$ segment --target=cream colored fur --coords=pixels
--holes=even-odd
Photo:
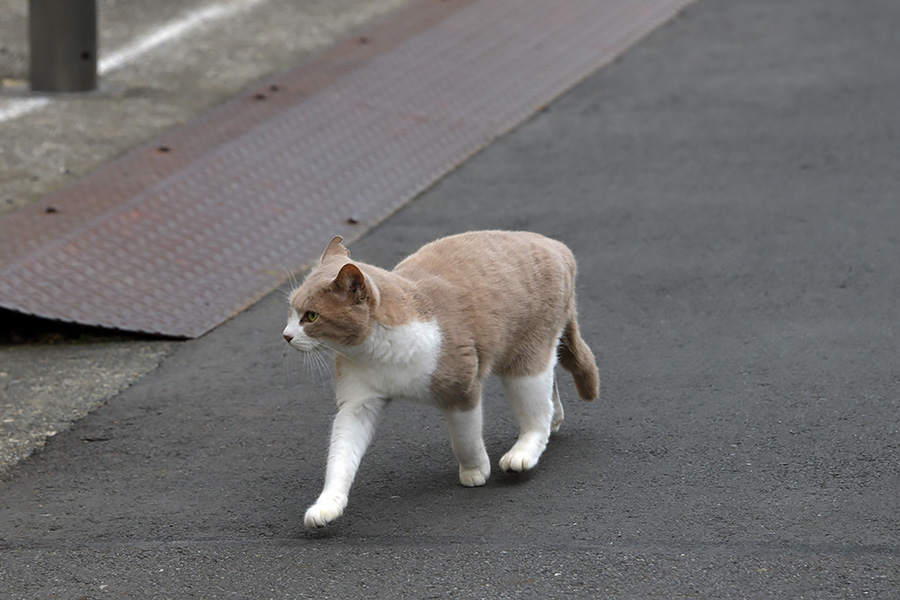
[[[290,296],[289,320],[283,334],[289,345],[303,352],[334,351],[337,377],[336,391],[338,411],[333,424],[324,489],[305,517],[307,527],[322,527],[342,515],[360,461],[371,440],[379,418],[388,400],[405,399],[434,405],[445,415],[463,486],[483,486],[490,474],[490,464],[482,439],[481,386],[488,374],[500,375],[520,426],[519,439],[498,464],[504,471],[523,471],[535,467],[552,432],[558,430],[564,414],[553,375],[556,362],[572,373],[579,396],[590,401],[599,396],[599,378],[593,354],[579,335],[575,302],[575,257],[561,242],[528,232],[483,231],[451,236],[430,243],[389,271],[352,260],[338,236],[329,243],[317,266]]]

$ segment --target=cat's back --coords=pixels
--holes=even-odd
[[[541,278],[549,281],[574,278],[575,260],[570,250],[560,242],[533,232],[489,230],[463,233],[442,238],[429,243],[397,265],[394,272],[416,279],[423,276],[433,275],[452,282],[466,282],[469,286],[480,280],[500,282],[510,278]]]

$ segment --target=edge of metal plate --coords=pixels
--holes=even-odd
[[[43,317],[114,329],[189,338],[198,337],[250,305],[318,256],[325,241],[337,233],[351,241],[401,207],[470,156],[610,61],[689,4],[691,0],[555,0],[549,3],[516,0],[419,1],[318,56],[108,164],[30,207],[0,219],[0,307]]]

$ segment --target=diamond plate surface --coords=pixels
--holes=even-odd
[[[682,9],[690,0],[557,0],[546,2],[514,0],[428,1],[414,5],[314,59],[104,167],[33,206],[0,220],[0,306],[44,317],[111,328],[181,337],[198,337],[261,297],[319,254],[325,241],[338,232],[351,240],[387,216],[496,137],[508,131]],[[344,223],[351,215],[360,225]]]

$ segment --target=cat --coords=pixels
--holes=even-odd
[[[324,487],[317,501],[305,512],[304,524],[311,529],[323,527],[342,516],[360,461],[373,437],[377,421],[389,400],[407,399],[436,406],[446,419],[462,486],[484,486],[492,470],[482,437],[482,382],[490,374],[500,375],[521,430],[516,443],[499,461],[501,470],[519,472],[535,467],[552,433],[559,429],[564,415],[553,375],[557,361],[573,375],[578,395],[588,401],[599,397],[599,377],[594,355],[579,333],[575,301],[576,262],[571,251],[561,242],[530,232],[477,231],[442,238],[430,243],[399,263],[392,271],[352,260],[339,235],[330,241],[316,266],[289,296],[289,318],[282,336],[291,347],[308,354],[328,350],[335,353],[337,412],[333,422]]]

